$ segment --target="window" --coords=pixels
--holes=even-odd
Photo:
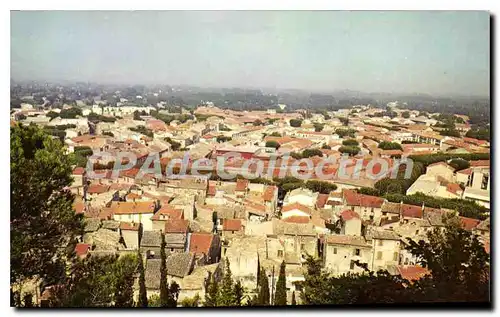
[[[283,257],[283,250],[278,250],[278,252],[277,256],[279,257]]]
[[[129,221],[130,220],[132,219],[132,215],[129,214],[128,217]]]
[[[406,258],[404,262],[404,265],[408,265],[408,258]]]
[[[370,220],[373,220],[374,218],[374,216],[372,215],[370,215]]]
[[[305,244],[302,243],[301,246],[301,250],[304,250],[305,248]]]
[[[360,256],[360,249],[355,249],[354,255],[359,256]]]
[[[377,260],[381,260],[382,258],[382,251],[378,251],[377,254]]]
[[[175,251],[174,250],[174,248],[171,248],[171,252]]]
[[[337,248],[333,248],[333,254],[337,254]]]
[[[355,263],[353,262],[355,261],[351,260],[350,265],[350,269],[353,270],[354,268]]]
[[[383,246],[383,240],[378,240],[378,246]]]
[[[382,212],[382,215],[385,216],[388,214],[386,212]]]
[[[374,208],[372,206],[371,211],[371,213],[374,213]]]

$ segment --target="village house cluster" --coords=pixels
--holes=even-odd
[[[390,201],[385,198],[359,193],[358,188],[374,188],[377,180],[364,173],[373,159],[383,160],[390,169],[403,157],[443,153],[489,153],[489,142],[462,136],[470,129],[465,117],[463,125],[457,124],[461,137],[442,136],[434,126],[440,121],[416,111],[393,107],[396,118],[370,116],[387,110],[364,105],[321,114],[303,110],[291,112],[226,110],[210,105],[196,107],[191,119],[181,122],[175,119],[168,123],[150,114],[159,108],[130,106],[125,103],[115,107],[95,105],[82,107],[82,115],[68,119],[46,117],[52,109],[41,109],[25,103],[11,114],[11,120],[27,124],[33,123],[51,129],[65,125],[63,141],[68,152],[77,155],[83,149],[109,153],[94,160],[96,178],[83,165],[74,167],[71,190],[76,196],[73,209],[85,216],[85,230],[75,250],[79,257],[140,252],[144,258],[148,296],[159,293],[161,233],[165,233],[168,279],[180,285],[179,300],[205,294],[204,279],[211,273],[217,280],[223,271],[223,259],[227,258],[234,278],[240,280],[250,295],[256,288],[258,265],[263,266],[271,279],[277,280],[281,261],[286,263],[287,298],[290,303],[293,292],[300,293],[305,269],[304,262],[308,255],[322,259],[325,268],[336,275],[362,271],[355,261],[367,264],[370,270],[384,269],[413,281],[428,273],[405,248],[407,238],[426,240],[427,231],[444,227],[442,215],[453,214],[458,216],[460,211]],[[430,196],[474,201],[490,209],[490,160],[471,160],[469,168],[457,170],[446,161],[430,164],[408,189],[406,194],[423,193]],[[202,174],[185,176],[145,174],[137,177],[149,153],[157,153],[163,171],[174,159],[178,168],[185,154],[189,154],[188,169],[201,158],[207,166],[215,166],[218,158],[228,153],[238,153],[239,157],[225,161],[225,170],[236,175],[243,174],[247,160],[258,159],[268,171],[271,159],[277,163],[266,177],[251,179],[237,177],[232,180],[212,178]],[[324,193],[301,186],[287,190],[271,180],[293,176],[289,170],[282,172],[281,164],[293,164],[293,160],[283,161],[284,156],[298,153],[309,159],[315,168],[325,157],[334,157],[336,162],[321,165],[321,172],[339,176],[339,165],[347,147],[358,149],[349,155],[350,163],[344,166],[344,173],[362,172],[356,177],[328,179],[337,189]],[[460,216],[462,227],[478,235],[489,253],[490,219],[478,220]],[[132,152],[137,158],[136,164],[112,177],[113,167],[121,152]],[[401,149],[383,149],[378,146],[383,142],[398,143]],[[89,120],[91,113],[116,120]],[[313,169],[307,181],[322,180]],[[47,295],[41,292],[36,300],[41,301]],[[175,114],[160,110],[166,116]],[[406,110],[407,118],[400,116]]]

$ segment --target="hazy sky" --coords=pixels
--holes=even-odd
[[[437,94],[455,93],[489,95],[489,14],[485,12],[394,12],[288,11],[141,11],[129,12],[97,11],[91,12],[48,11],[44,12],[11,12],[11,77],[18,80],[31,79],[96,81],[101,83],[184,84],[217,87],[240,87],[299,88],[315,90],[351,89],[367,92],[413,92]]]

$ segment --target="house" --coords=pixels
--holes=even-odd
[[[378,271],[378,270],[387,268],[390,265],[398,265],[400,259],[401,239],[399,235],[394,232],[387,230],[371,230],[372,250],[372,257],[370,266],[373,271]]]
[[[92,245],[91,244],[83,243],[78,243],[75,247],[75,253],[78,257],[82,259],[87,257],[89,255],[89,251],[92,249]]]
[[[443,178],[447,181],[449,182],[453,182],[454,178],[454,168],[444,162],[439,162],[428,165],[426,170],[426,174],[438,177],[438,176]]]
[[[326,235],[323,247],[323,259],[325,268],[335,275],[340,275],[348,273],[359,273],[363,272],[363,269],[355,264],[355,260],[361,263],[365,263],[370,266],[370,262],[372,258],[372,246],[366,241],[364,237],[348,235]]]
[[[222,237],[225,238],[230,238],[235,234],[240,234],[244,232],[244,228],[242,224],[242,220],[240,219],[226,219],[223,223],[222,233]]]
[[[341,221],[342,224],[340,233],[344,235],[361,236],[362,230],[362,223],[361,218],[355,211],[348,209],[343,211],[340,215]]]
[[[221,245],[220,236],[208,233],[190,233],[189,242],[189,251],[194,253],[202,259],[201,263],[207,264],[211,264],[219,261],[220,257]]]
[[[122,222],[128,222],[141,223],[144,231],[149,231],[153,230],[152,218],[157,208],[155,201],[128,202],[113,201],[111,204],[111,208],[114,220]]]
[[[166,224],[169,220],[178,219],[183,219],[183,209],[179,208],[175,208],[172,206],[167,204],[162,206],[151,218],[152,224],[152,229],[155,230],[162,230],[164,229]]]
[[[401,276],[401,278],[405,279],[411,282],[412,282],[416,281],[425,276],[431,273],[427,268],[422,267],[418,265],[397,265],[396,268],[397,269],[396,274]]]
[[[308,207],[313,208],[316,204],[318,197],[319,193],[316,193],[308,189],[302,188],[297,188],[287,193],[285,197],[284,198],[283,205],[286,205],[295,203],[299,203]]]
[[[143,231],[142,236],[140,242],[140,253],[145,254],[147,258],[156,258],[160,256],[161,247],[162,239],[161,232],[157,231]]]
[[[137,249],[139,246],[139,239],[141,227],[141,223],[135,223],[121,222],[119,227],[121,236],[122,237],[124,242],[127,249]]]
[[[313,210],[307,206],[297,202],[293,202],[295,203],[288,204],[283,206],[281,210],[281,219],[283,219],[294,216],[305,217],[311,218]]]
[[[381,218],[381,209],[385,199],[379,197],[362,194],[360,194],[352,190],[345,189],[342,191],[343,197],[343,204],[359,215],[360,215],[363,220],[368,220],[372,221]]]

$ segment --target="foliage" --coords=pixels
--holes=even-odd
[[[490,129],[489,127],[483,128],[485,127],[477,127],[479,128],[469,130],[465,135],[466,137],[473,138],[477,139],[482,140],[490,141],[491,134]]]
[[[228,141],[232,140],[232,138],[228,136],[220,135],[216,137],[216,141],[219,143],[227,142]]]
[[[218,306],[235,306],[236,300],[233,288],[233,282],[230,267],[229,261],[226,257],[225,266],[225,270],[223,278],[221,287],[219,291],[218,300],[217,302]]]
[[[144,307],[162,307],[160,301],[160,296],[157,294],[152,294],[147,300],[147,306]]]
[[[274,132],[272,133],[268,136],[275,137],[282,137],[282,135],[278,132]]]
[[[468,161],[475,160],[489,160],[490,158],[489,153],[470,153],[462,154],[436,153],[438,154],[422,155],[412,155],[408,157],[415,162],[420,162],[426,167],[431,164],[439,162],[444,162],[454,158],[461,158]]]
[[[162,307],[166,307],[168,306],[169,294],[169,289],[167,277],[166,266],[166,252],[165,250],[166,246],[165,237],[164,233],[161,233],[161,243],[160,256],[161,260],[160,273],[160,306]]]
[[[139,250],[138,251],[137,255],[138,259],[139,283],[139,297],[138,306],[141,307],[148,307],[148,303],[147,292],[145,281],[145,270],[142,256]]]
[[[176,151],[180,149],[181,145],[182,144],[178,142],[174,140],[173,141],[170,137],[166,137],[164,140],[170,144],[171,146],[172,151]]]
[[[353,138],[355,137],[355,133],[358,131],[354,129],[338,128],[337,128],[334,133],[338,135],[339,135],[339,137],[343,138],[347,136]]]
[[[66,153],[61,143],[52,139],[39,128],[35,126],[17,125],[11,128],[10,141],[10,147],[11,195],[10,199],[11,261],[10,275],[13,282],[32,277],[36,275],[45,279],[60,270],[61,261],[69,255],[65,247],[72,251],[76,243],[75,238],[84,232],[80,215],[76,215],[72,206],[74,197],[67,188],[72,184],[72,176],[71,159]]]
[[[448,128],[441,131],[440,130],[440,135],[444,136],[459,137],[461,136],[459,131],[453,128]]]
[[[342,145],[347,146],[358,146],[359,144],[359,142],[357,140],[353,139],[347,139],[342,142]]]
[[[302,124],[303,120],[299,119],[290,119],[290,121],[289,122],[291,127],[300,127]]]
[[[75,118],[78,116],[82,116],[82,111],[81,109],[76,107],[71,107],[73,108],[63,109],[62,109],[58,115],[60,117],[63,119]]]
[[[403,150],[402,147],[399,143],[393,142],[383,141],[378,144],[378,148],[385,150]]]
[[[269,306],[270,300],[270,296],[269,283],[267,275],[265,269],[261,267],[260,270],[258,279],[259,279],[258,293],[256,305],[259,306]]]
[[[243,286],[242,285],[240,280],[237,280],[234,286],[233,292],[234,294],[235,306],[242,306],[243,302],[244,293],[245,291]]]
[[[281,146],[280,145],[277,141],[269,140],[271,141],[267,141],[265,145],[267,147],[271,147],[277,149]]]
[[[321,132],[324,128],[324,124],[318,123],[314,123],[315,132]]]
[[[341,117],[337,118],[339,119],[341,123],[345,126],[348,126],[349,124],[349,119],[346,117]]]
[[[97,123],[98,122],[106,122],[111,123],[116,121],[116,118],[114,117],[110,117],[102,115],[97,114],[93,112],[91,112],[87,117],[89,121]]]
[[[129,130],[140,133],[149,137],[152,138],[154,137],[154,132],[142,125],[140,125],[136,127],[130,127]]]
[[[276,285],[276,289],[274,303],[275,306],[283,306],[287,305],[286,283],[286,265],[284,261],[280,264],[280,268],[278,280]]]
[[[253,124],[255,126],[259,126],[263,125],[263,122],[259,119],[258,119],[254,121]]]
[[[325,181],[311,180],[310,180],[305,183],[305,187],[309,189],[314,192],[318,192],[322,194],[328,194],[332,191],[336,190],[337,188],[338,187],[334,184]]]
[[[307,149],[303,151],[301,155],[302,158],[308,158],[316,156],[322,157],[323,155],[323,154],[320,149]]]
[[[331,148],[329,145],[325,144],[323,144],[321,148],[324,149],[330,150]]]
[[[136,110],[133,114],[133,119],[135,120],[142,121],[144,120],[140,117],[142,116],[146,116],[147,114],[145,110],[140,111]]]
[[[293,306],[297,305],[295,296],[295,292],[292,292],[292,300],[291,305]]]
[[[183,307],[199,307],[199,306],[201,303],[201,299],[198,293],[196,293],[196,295],[192,298],[186,298],[182,300],[179,304]]]
[[[404,111],[401,115],[403,116],[401,117],[408,119],[410,116],[410,112],[408,111]]]
[[[114,264],[115,286],[115,292],[114,297],[115,307],[134,307],[133,289],[134,279],[134,274],[137,268],[138,260],[136,255],[124,255],[117,260]]]
[[[339,148],[339,152],[343,153],[347,153],[350,156],[354,156],[358,154],[361,151],[360,147],[356,146],[342,146]]]
[[[215,279],[214,275],[213,274],[209,274],[209,275],[205,280],[205,298],[203,306],[206,307],[217,307],[217,306],[219,302],[219,294],[218,283]]]
[[[469,168],[470,167],[470,163],[467,161],[463,159],[459,158],[455,159],[453,159],[449,162],[447,163],[451,166],[457,171]]]
[[[101,132],[103,133],[101,134],[105,135],[109,136],[114,137],[114,134],[112,132],[108,131]]]

